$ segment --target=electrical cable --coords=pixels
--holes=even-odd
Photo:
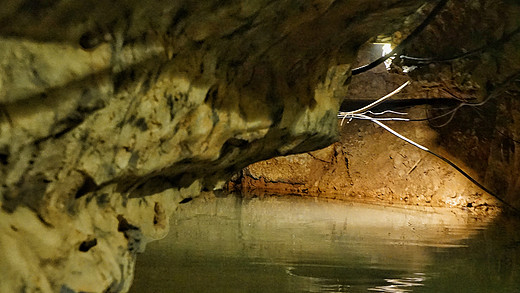
[[[342,126],[345,119],[349,117],[349,122],[353,119],[369,120],[375,123],[394,135],[412,145],[435,156],[445,162],[478,187],[495,198],[504,205],[509,208],[517,214],[520,215],[520,210],[510,204],[468,174],[455,164],[446,158],[432,151],[428,148],[419,144],[397,132],[381,122],[379,121],[387,121],[391,120],[404,121],[417,121],[412,119],[396,117],[388,117],[380,118],[367,116],[367,114],[376,115],[382,115],[388,113],[403,115],[404,113],[387,110],[382,112],[376,113],[368,110],[378,105],[390,97],[394,95],[407,85],[409,84],[409,81],[402,85],[397,89],[374,102],[366,106],[356,110],[347,112],[339,112],[337,117],[342,119],[341,124]],[[512,81],[516,81],[519,75],[514,75],[492,92],[484,101],[477,103],[461,103],[456,107],[448,112],[434,118],[435,119],[452,114],[452,115],[447,123],[449,123],[457,111],[459,109],[463,106],[481,106],[488,102],[492,98],[505,91],[505,86]]]
[[[414,146],[437,157],[452,167],[469,180],[474,184],[484,191],[492,196],[519,215],[520,215],[520,210],[516,208],[504,200],[472,177],[455,164],[446,158],[415,142],[400,134],[384,124],[376,120],[371,120],[392,134]]]
[[[485,51],[489,49],[508,42],[514,36],[520,32],[520,27],[510,33],[504,36],[500,39],[476,49],[468,51],[468,52],[448,58],[443,59],[439,59],[424,57],[414,57],[402,55],[398,57],[403,60],[410,61],[414,65],[422,64],[439,63],[451,62],[462,58],[466,58],[471,56]]]
[[[406,38],[389,53],[385,55],[366,65],[361,66],[357,68],[353,69],[351,75],[357,75],[363,73],[376,67],[382,63],[389,58],[401,52],[401,50],[411,42],[417,35],[421,33],[424,29],[438,14],[444,7],[449,0],[439,0],[439,1],[422,23],[415,28]]]

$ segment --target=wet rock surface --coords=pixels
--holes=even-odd
[[[429,61],[419,64],[410,60],[403,60],[404,64],[418,66],[410,74],[411,78],[424,86],[430,96],[448,95],[468,104],[459,108],[454,115],[449,115],[430,123],[440,135],[439,140],[441,145],[451,154],[465,163],[473,170],[483,183],[511,204],[519,208],[520,191],[518,178],[520,155],[518,151],[520,122],[519,118],[520,82],[520,23],[518,3],[507,1],[472,1],[465,3],[449,1],[446,8],[404,52],[404,55],[426,57]],[[447,111],[437,110],[432,113],[434,117]],[[436,62],[450,59],[450,62]]]
[[[276,158],[253,164],[241,171],[240,176],[235,177],[229,186],[251,196],[269,193],[295,194],[383,204],[432,206],[437,207],[469,208],[483,215],[497,212],[497,201],[441,160],[401,140],[382,128],[367,121],[353,121],[341,127],[340,141],[324,149],[309,153]],[[461,161],[454,158],[438,144],[439,134],[429,127],[427,122],[415,122],[411,128],[410,122],[387,122],[386,124],[403,135],[453,160],[460,166],[474,176],[478,175]],[[424,113],[425,107],[416,107],[409,110],[410,114],[416,115]]]
[[[361,107],[385,95],[407,80],[413,81],[409,86],[377,109],[414,113],[407,117],[424,122],[388,123],[392,128],[451,160],[506,202],[517,207],[520,196],[518,185],[518,130],[520,126],[518,118],[520,69],[519,49],[520,35],[517,4],[505,1],[474,1],[459,3],[448,1],[445,9],[395,58],[388,71],[383,64],[369,72],[353,76],[343,104],[344,111]],[[319,160],[302,163],[309,155],[278,159],[249,166],[233,184],[243,184],[237,188],[248,192],[261,190],[292,193],[310,190],[321,195],[348,198],[348,193],[363,200],[378,199],[382,202],[393,203],[481,208],[485,210],[496,203],[480,189],[461,176],[455,174],[455,170],[436,158],[412,147],[366,122],[353,122],[344,126],[338,147],[347,155],[338,155],[327,162],[335,167],[334,160],[342,161],[344,156],[349,163],[336,184],[330,184],[328,178],[320,181],[321,174],[335,172],[332,166],[330,170],[312,169]],[[372,44],[367,44],[358,55],[356,67],[379,57]],[[390,36],[377,38],[389,43],[400,42],[414,26],[404,27]],[[281,170],[296,168],[300,174],[318,174],[310,179],[291,173],[273,179],[272,175],[277,164]],[[408,110],[412,104],[423,104],[412,110]],[[415,16],[407,19],[408,24],[415,21]],[[299,167],[287,167],[292,161]],[[331,152],[332,147],[321,152]]]
[[[390,1],[259,1],[253,2],[189,1],[44,2],[6,1],[0,14],[0,258],[0,291],[4,292],[126,292],[130,286],[136,254],[151,240],[159,239],[167,233],[169,215],[181,204],[198,195],[200,191],[220,188],[233,173],[254,162],[277,156],[305,152],[325,147],[338,139],[336,115],[346,91],[353,62],[360,47],[376,35],[388,35],[412,27],[407,20],[424,16],[434,3],[425,1],[394,0]],[[329,189],[357,186],[356,178],[374,179],[372,172],[357,176],[370,166],[405,166],[407,173],[421,157],[394,147],[391,161],[368,161],[356,166],[349,153],[355,150],[336,145],[327,151],[312,153],[294,161],[314,164],[314,173],[306,173],[288,166],[286,171],[320,183],[309,187],[310,191]],[[431,74],[439,76],[442,82],[457,81],[454,86],[480,93],[496,88],[519,68],[517,52],[518,39],[505,45],[453,69],[454,75],[442,75],[450,65],[424,67],[411,77],[426,87],[432,82]],[[471,32],[485,34],[499,21],[498,39],[518,27],[517,6],[512,2],[472,1],[470,6],[452,4],[442,20],[451,19],[452,14],[467,16],[452,21],[465,21],[475,15],[490,22],[488,26]],[[518,154],[515,143],[491,141],[487,157],[468,156],[464,161],[489,158],[486,179],[506,187],[508,196],[516,198]],[[498,105],[496,128],[518,141],[517,95]],[[439,38],[459,32],[441,28],[459,28],[441,23],[433,26],[432,34]],[[421,181],[426,171],[420,162],[411,174]],[[362,129],[362,135],[383,135],[380,130]],[[508,17],[487,17],[487,11],[496,16],[505,9],[511,13]],[[419,42],[409,53],[426,54]],[[366,187],[367,197],[374,197],[373,189],[372,185]],[[424,190],[414,187],[426,197],[433,185]],[[381,143],[378,139],[367,138],[370,145]],[[382,175],[390,176],[386,167],[380,167]],[[404,189],[406,178],[395,184]],[[336,174],[350,179],[334,180]],[[407,190],[396,189],[393,194],[401,194]],[[465,78],[458,82],[457,71]],[[452,41],[444,46],[457,46]]]
[[[341,100],[332,93],[343,87],[358,47],[375,35],[400,26],[403,18],[415,12],[425,2],[396,0],[382,4],[378,1],[259,1],[253,2],[189,1],[121,1],[102,3],[98,1],[34,3],[30,1],[6,1],[0,14],[0,189],[1,196],[0,284],[2,292],[125,292],[132,281],[134,257],[150,240],[162,238],[168,229],[168,217],[178,205],[198,195],[201,190],[219,188],[231,174],[252,162],[279,155],[308,151],[328,145],[337,137],[336,116]]]

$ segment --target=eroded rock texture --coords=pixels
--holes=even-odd
[[[255,163],[245,168],[230,182],[229,187],[250,196],[264,196],[271,193],[304,195],[386,205],[405,205],[470,209],[473,216],[490,216],[496,214],[498,202],[440,159],[419,149],[396,137],[382,128],[367,121],[353,121],[341,127],[340,141],[326,148],[308,153],[275,158]],[[439,135],[425,121],[411,125],[400,122],[385,122],[393,129],[444,156],[451,155],[438,144]],[[462,162],[451,158],[461,167],[475,176],[475,172]],[[425,111],[422,106],[407,110],[413,114],[421,114]]]
[[[148,241],[162,237],[168,228],[168,216],[180,202],[197,195],[200,190],[218,187],[233,172],[252,162],[274,156],[311,150],[331,144],[337,136],[336,115],[341,100],[333,94],[344,85],[358,47],[374,35],[395,31],[424,1],[393,0],[389,1],[293,1],[43,1],[4,1],[0,15],[0,170],[1,185],[0,240],[0,292],[122,292],[128,289],[132,278],[135,255]]]
[[[513,1],[482,0],[461,2],[449,1],[442,11],[410,45],[406,47],[389,73],[382,65],[369,72],[352,77],[345,104],[363,106],[395,89],[407,80],[412,80],[412,84],[391,99],[398,99],[406,105],[424,103],[424,110],[398,107],[390,101],[377,110],[393,109],[411,113],[406,117],[424,122],[388,123],[394,128],[408,137],[447,157],[509,204],[520,209],[520,153],[518,149],[520,134],[520,5]],[[461,176],[452,168],[438,159],[411,147],[380,129],[374,129],[369,122],[345,125],[341,141],[343,150],[323,161],[311,158],[312,154],[298,155],[255,164],[245,169],[235,183],[241,183],[244,190],[300,192],[307,191],[343,198],[356,197],[384,202],[442,206],[475,207],[496,203],[480,189]],[[413,26],[404,26],[402,30],[385,38],[389,41],[400,42]],[[286,175],[280,176],[268,165],[277,163],[294,172],[278,172]],[[338,172],[337,167],[342,164],[344,157],[349,163],[344,171]],[[377,57],[368,45],[366,53],[373,59]],[[332,152],[330,147],[320,152],[324,154]],[[342,182],[333,173],[346,178]],[[361,54],[361,64],[368,62]],[[311,170],[315,164],[324,166]],[[415,15],[406,21],[414,21]],[[408,74],[403,73],[404,69],[410,70]]]
[[[479,179],[514,206],[520,207],[520,153],[518,149],[520,137],[520,5],[516,1],[481,0],[465,2],[449,1],[446,9],[425,30],[404,53],[405,55],[427,57],[433,61],[420,63],[404,60],[406,64],[419,66],[410,75],[424,86],[429,96],[438,96],[440,92],[469,103],[477,103],[477,106],[465,106],[460,108],[450,121],[450,116],[431,122],[440,134],[440,142],[452,155],[462,160],[475,171]],[[442,111],[435,111],[432,116],[439,115]],[[446,59],[450,62],[432,62],[436,60],[441,61]],[[452,59],[458,56],[464,57]]]

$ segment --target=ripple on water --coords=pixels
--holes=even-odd
[[[150,244],[144,254],[138,257],[135,280],[132,292],[386,292],[520,292],[520,247],[514,243],[520,243],[518,220],[502,224],[475,218],[468,212],[454,212],[448,209],[388,207],[304,199],[276,197],[245,199],[232,196],[218,198],[205,196],[179,208],[171,219],[171,233],[164,239]]]

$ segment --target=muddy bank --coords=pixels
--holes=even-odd
[[[435,157],[399,139],[380,127],[368,121],[353,121],[340,127],[340,141],[326,148],[312,152],[275,158],[250,165],[241,171],[227,186],[231,189],[254,195],[270,193],[304,195],[374,203],[413,205],[441,207],[456,207],[484,213],[494,212],[499,209],[497,202],[494,198],[480,189],[446,163]],[[477,174],[465,164],[448,153],[439,143],[438,134],[425,122],[388,122],[387,125],[404,135],[448,158],[468,173],[478,179]],[[418,116],[424,115],[425,107],[417,106],[408,111],[410,115]]]

